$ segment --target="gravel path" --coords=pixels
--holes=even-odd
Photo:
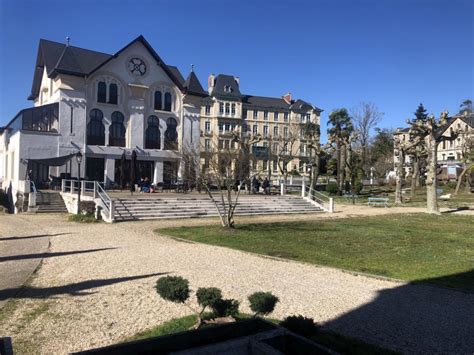
[[[12,336],[17,353],[61,354],[114,343],[172,318],[189,314],[189,309],[161,300],[153,287],[160,274],[169,273],[188,278],[194,290],[201,286],[213,286],[221,288],[225,296],[241,300],[241,311],[249,311],[246,296],[257,290],[273,291],[281,300],[272,316],[278,318],[294,314],[303,314],[345,334],[359,337],[382,346],[411,353],[474,353],[474,295],[435,287],[412,285],[350,274],[334,269],[261,257],[220,247],[182,242],[154,235],[153,228],[174,225],[215,223],[215,219],[119,223],[111,225],[103,224],[76,224],[58,220],[57,216],[36,215],[23,217],[50,234],[62,234],[51,238],[51,249],[44,259],[41,268],[28,287],[0,312],[0,336]],[[278,217],[259,217],[251,220],[283,220]],[[391,209],[372,209],[378,212]]]

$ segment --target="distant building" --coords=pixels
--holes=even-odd
[[[269,168],[273,176],[282,176],[281,172],[278,166],[277,157],[282,151],[282,143],[291,136],[295,137],[295,130],[297,130],[297,138],[293,145],[291,155],[295,157],[287,166],[287,171],[296,170],[303,174],[307,173],[305,166],[308,161],[309,155],[306,139],[302,130],[304,124],[311,122],[319,125],[321,109],[300,99],[294,100],[290,93],[279,97],[270,97],[250,95],[241,93],[240,86],[240,78],[230,75],[220,74],[216,76],[211,74],[208,79],[208,89],[209,97],[203,100],[201,111],[201,158],[202,169],[206,169],[209,163],[206,159],[206,150],[215,147],[219,149],[232,149],[237,151],[240,147],[232,138],[233,132],[237,132],[254,136],[259,135],[262,139],[253,146],[263,148],[267,153],[266,158],[251,154],[250,161],[251,173],[267,175]]]
[[[467,137],[474,137],[474,113],[466,114],[449,117],[447,122],[444,126],[440,128],[437,134],[444,136],[451,136],[452,132],[460,132],[459,136],[454,140],[450,141],[444,141],[438,144],[437,155],[437,161],[438,167],[442,169],[438,177],[447,180],[457,178],[457,171],[461,170],[464,166],[464,159],[463,155],[466,148],[465,147]],[[394,135],[403,141],[409,141],[409,128],[398,128]],[[412,174],[412,156],[407,154],[405,158],[404,166],[406,175]],[[394,166],[396,167],[400,160],[399,151],[394,146]]]

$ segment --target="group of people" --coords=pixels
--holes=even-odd
[[[143,176],[138,183],[138,188],[140,193],[150,193],[155,192],[154,186],[151,183],[148,177],[143,178]]]
[[[270,193],[270,182],[266,176],[262,183],[261,179],[254,176],[252,179],[251,187],[251,191],[253,194],[257,194],[260,190],[260,187],[262,187],[263,191],[266,195],[269,195]]]

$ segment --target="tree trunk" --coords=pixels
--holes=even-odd
[[[403,149],[399,149],[399,163],[397,164],[396,173],[396,181],[395,200],[395,204],[401,204],[403,203],[402,192],[402,186],[404,171],[405,152]]]
[[[342,175],[341,166],[342,166],[341,161],[341,149],[339,140],[337,140],[336,145],[336,174],[337,172],[336,179],[338,192],[341,196],[342,193],[341,184],[341,173]]]
[[[427,213],[439,214],[439,209],[437,201],[437,176],[436,172],[437,152],[437,146],[435,138],[433,133],[426,137],[428,154],[427,161],[427,177],[426,181],[427,193]]]
[[[413,164],[413,171],[411,179],[411,197],[414,197],[415,195],[416,188],[418,187],[418,183],[417,182],[419,179],[419,159],[417,154],[414,154],[413,159],[414,159]]]
[[[459,191],[460,186],[462,182],[462,180],[466,173],[468,169],[468,166],[466,165],[461,173],[458,178],[457,185],[456,183],[456,188],[454,192],[454,195],[457,195]],[[469,184],[469,182],[466,174],[466,186],[470,185]]]

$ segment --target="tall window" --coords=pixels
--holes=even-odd
[[[117,84],[113,83],[109,85],[109,99],[108,103],[111,104],[117,104],[118,102],[118,89]]]
[[[225,105],[225,114],[228,115],[229,115],[230,111],[230,105],[231,104],[227,103]]]
[[[172,100],[171,93],[167,92],[164,97],[164,111],[170,111],[171,113],[172,107]]]
[[[221,116],[224,112],[224,105],[223,103],[219,103],[219,113]]]
[[[274,131],[273,134],[274,132],[274,137],[278,137],[279,132],[278,127],[279,126],[275,126],[273,130]]]
[[[206,115],[210,115],[210,105],[206,105],[205,108],[205,113]]]
[[[253,125],[253,134],[256,135],[258,134],[258,126],[257,125]]]
[[[267,137],[268,135],[268,126],[264,126],[263,129],[263,133],[264,137]]]
[[[284,114],[284,121],[287,122],[288,122],[289,114],[290,113],[286,112]]]
[[[278,121],[279,115],[279,113],[278,112],[274,112],[274,121]]]
[[[268,111],[264,111],[264,120],[268,120]]]
[[[289,133],[288,127],[284,127],[284,137],[287,138],[288,138],[288,134],[289,136],[288,131]]]
[[[124,115],[118,111],[114,111],[111,116],[112,122],[109,129],[109,146],[113,146],[124,147],[125,145],[125,134],[126,130],[124,126]]]
[[[145,148],[148,149],[161,149],[161,139],[159,125],[159,120],[157,116],[153,115],[149,117],[147,121],[148,125],[146,131]]]
[[[97,109],[93,109],[90,113],[90,119],[87,125],[87,141],[86,139],[88,145],[105,145],[105,128],[103,122],[103,112]]]
[[[257,110],[253,110],[253,116],[255,120],[258,116],[258,111]]]
[[[206,133],[210,133],[211,129],[211,123],[208,121],[206,121],[205,124],[205,131]]]
[[[102,81],[98,83],[97,102],[104,103],[106,103],[107,95],[107,87],[105,82]]]
[[[233,103],[231,106],[231,114],[234,115],[235,115],[236,111],[236,105]]]
[[[177,140],[178,136],[177,131],[177,121],[173,118],[171,117],[167,119],[167,128],[165,132],[165,141],[164,148],[167,150],[176,150],[177,148]]]
[[[162,95],[161,91],[157,90],[154,94],[154,109],[157,110],[162,110]]]
[[[242,116],[243,118],[247,118],[247,111],[248,113],[247,109],[243,109],[242,112]]]

